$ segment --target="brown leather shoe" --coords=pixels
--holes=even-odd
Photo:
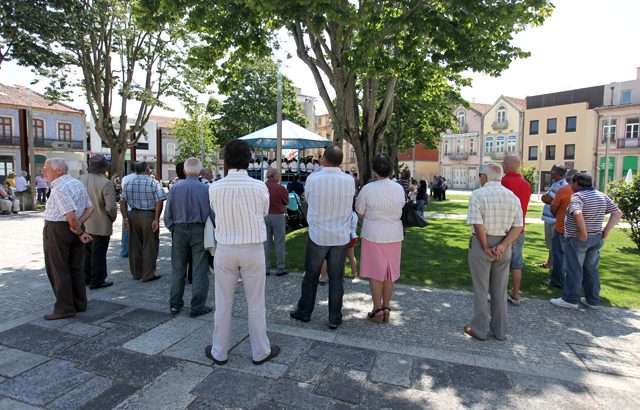
[[[276,357],[280,352],[280,347],[276,345],[272,345],[270,354],[265,358],[261,360],[258,361],[254,360],[252,361],[254,365],[260,365]]]
[[[480,341],[484,341],[486,339],[481,338],[478,336],[476,334],[473,330],[471,326],[465,326],[464,331],[464,333]]]
[[[142,279],[142,282],[149,282],[157,280],[161,278],[161,275],[155,275],[147,279]]]
[[[55,313],[47,315],[44,316],[44,320],[57,320],[70,318],[76,316],[76,313],[72,312],[68,312],[70,313]]]

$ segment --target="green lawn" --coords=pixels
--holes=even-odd
[[[452,202],[447,200],[445,201],[438,201],[430,202],[428,206],[425,208],[425,212],[433,213],[454,214],[467,214],[468,202]],[[527,212],[527,218],[531,218],[540,219],[542,214],[543,205],[530,203]]]
[[[416,284],[439,288],[472,290],[467,260],[468,244],[470,236],[469,227],[461,220],[432,219],[429,226],[423,229],[411,228],[406,231],[402,259],[400,283]],[[621,229],[613,229],[602,250],[600,263],[602,303],[606,305],[635,308],[640,308],[640,253],[627,235]],[[561,291],[543,286],[542,281],[548,278],[547,269],[535,268],[533,264],[546,260],[546,250],[544,246],[543,224],[529,224],[526,229],[522,293],[526,297],[545,299],[559,296]],[[287,266],[292,271],[304,272],[304,252],[307,235],[306,229],[293,232],[287,235]],[[359,245],[356,249],[356,256],[359,260]]]

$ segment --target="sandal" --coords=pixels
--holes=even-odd
[[[389,322],[390,314],[391,309],[388,307],[384,307],[380,308],[382,309],[384,313],[383,314],[383,321],[385,322]]]
[[[367,315],[367,319],[373,322],[378,323],[383,323],[384,321],[384,313],[382,314],[377,314],[384,311],[384,309],[380,308],[368,313]]]

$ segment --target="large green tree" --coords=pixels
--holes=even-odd
[[[223,101],[219,112],[220,116],[215,123],[216,133],[220,144],[224,145],[229,141],[274,124],[277,119],[277,87],[278,65],[270,58],[263,58],[248,61],[236,70],[233,76],[228,76],[218,83],[219,92],[227,98]],[[282,76],[282,114],[283,120],[289,120],[303,127],[307,127],[307,120],[302,113],[293,84],[287,77]]]
[[[110,146],[112,161],[112,171],[123,175],[125,151],[137,143],[152,112],[155,107],[166,107],[161,98],[175,95],[185,99],[190,95],[185,84],[191,84],[194,77],[184,60],[184,48],[191,38],[183,28],[179,17],[168,19],[147,19],[140,11],[139,2],[134,0],[71,0],[44,2],[37,0],[20,0],[21,4],[16,10],[28,7],[43,9],[32,16],[31,26],[22,25],[27,33],[31,28],[34,38],[44,38],[50,41],[49,48],[56,51],[57,60],[44,59],[37,64],[33,60],[16,58],[19,63],[32,66],[36,72],[51,80],[46,93],[53,99],[65,99],[73,89],[78,88],[85,94],[95,128],[103,142]],[[40,28],[46,25],[52,26],[49,37],[39,37]]]
[[[190,118],[186,119],[177,119],[173,126],[173,131],[176,137],[178,144],[178,154],[174,160],[176,163],[187,159],[193,157],[199,158],[205,168],[215,168],[216,164],[218,145],[214,134],[213,119],[202,105],[196,105],[195,109],[190,111]]]
[[[468,70],[497,75],[508,67],[513,59],[528,56],[526,52],[512,44],[513,35],[531,24],[541,24],[553,8],[548,0],[502,0],[482,1],[456,0],[361,0],[356,2],[349,0],[238,0],[218,2],[214,5],[204,0],[144,0],[151,3],[162,3],[169,11],[183,15],[186,11],[191,27],[202,34],[206,45],[193,51],[199,66],[215,66],[224,57],[228,66],[254,46],[263,51],[270,32],[285,27],[295,40],[298,55],[311,70],[321,97],[333,121],[335,137],[339,140],[345,139],[353,145],[357,156],[360,176],[365,180],[371,175],[371,161],[383,139],[391,121],[397,82],[413,72],[412,67],[417,64],[428,67],[425,73],[431,72],[455,83],[459,78],[458,74]],[[331,88],[336,98],[331,98]]]

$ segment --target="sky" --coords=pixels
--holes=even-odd
[[[529,58],[514,61],[509,68],[496,78],[474,73],[467,73],[473,80],[473,85],[462,90],[463,97],[471,102],[492,104],[502,95],[520,98],[541,94],[635,79],[637,75],[635,67],[640,67],[640,51],[637,44],[640,38],[640,0],[555,0],[553,14],[542,26],[529,28],[514,38],[514,44],[531,53]],[[316,114],[326,113],[314,80],[307,66],[295,56],[295,48],[292,40],[287,40],[284,47],[295,57],[282,63],[282,71],[305,94],[317,97]],[[9,85],[13,84],[28,86],[39,92],[43,90],[44,84],[29,86],[34,77],[28,68],[19,67],[11,63],[4,63],[0,71],[0,82]],[[174,116],[184,116],[184,111],[177,101],[169,101],[175,109],[173,113],[156,110],[154,114]],[[79,108],[86,107],[81,95],[70,104]]]

